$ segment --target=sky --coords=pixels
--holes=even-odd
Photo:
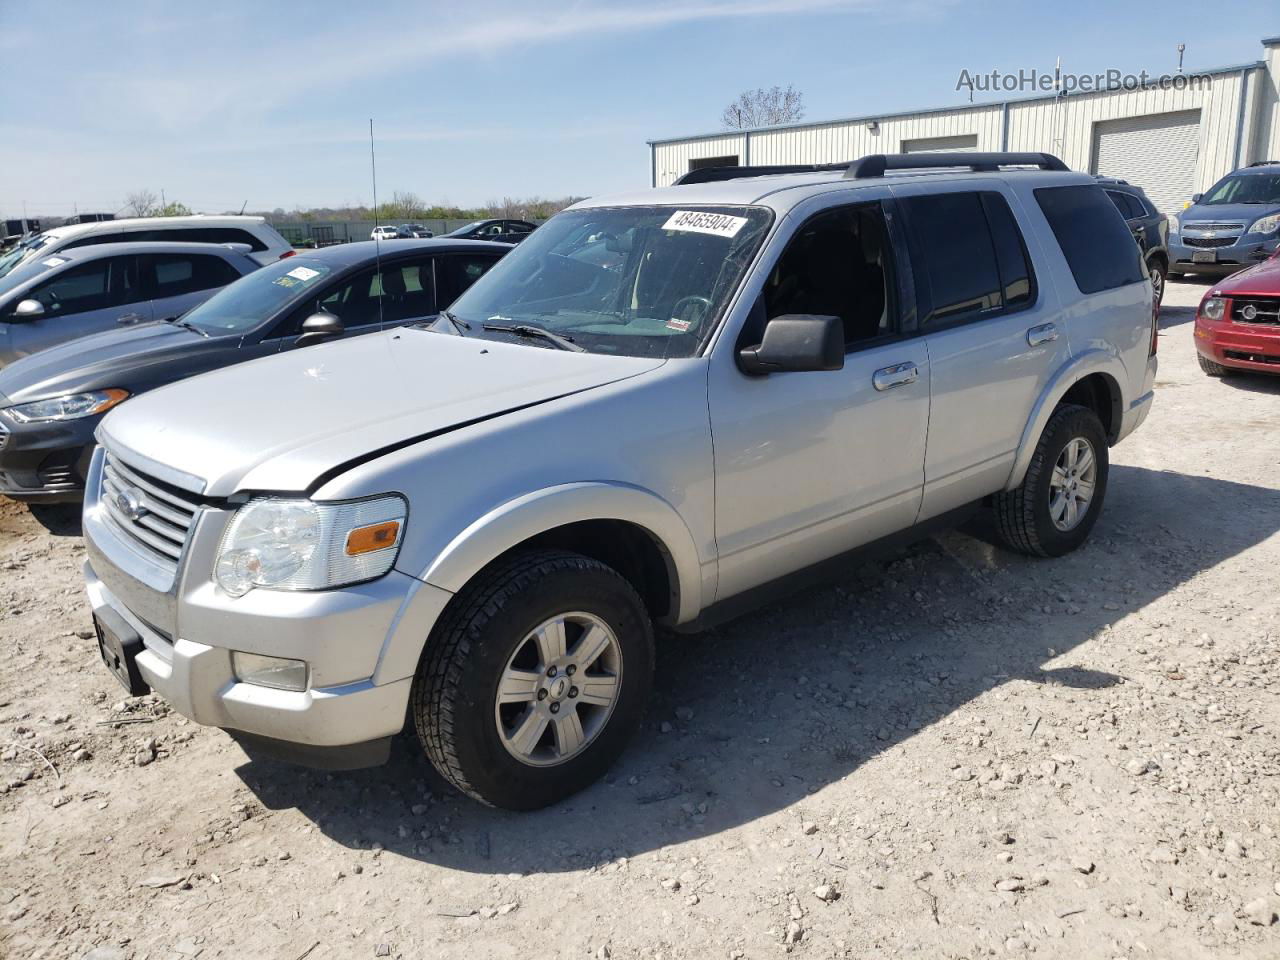
[[[1076,0],[1068,4],[950,0],[621,0],[409,2],[191,3],[65,0],[55,3],[0,0],[0,62],[29,64],[0,83],[0,217],[55,215],[120,209],[128,193],[146,188],[203,212],[359,204],[372,200],[368,121],[374,120],[379,200],[409,190],[425,201],[472,206],[511,197],[596,196],[650,185],[648,140],[717,130],[722,109],[744,89],[792,84],[803,93],[808,121],[965,103],[969,94],[955,87],[961,72],[1052,70],[1058,56],[1071,72],[1173,72],[1179,43],[1186,43],[1186,69],[1244,64],[1262,58],[1261,38],[1280,34],[1280,11],[1273,0],[1143,4]]]

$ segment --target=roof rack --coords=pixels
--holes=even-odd
[[[1254,167],[1274,165],[1280,164],[1280,160],[1261,160],[1249,164],[1249,167]]]
[[[691,170],[675,181],[675,185],[684,185],[713,182],[717,182],[750,177],[780,175],[784,174],[843,171],[849,167],[848,163],[825,164],[773,165],[749,166],[721,166],[707,167]]]
[[[843,172],[845,179],[862,179],[880,177],[889,171],[966,168],[974,172],[993,172],[1003,167],[1028,166],[1050,171],[1069,171],[1067,165],[1055,155],[1041,152],[950,152],[925,154],[878,154],[865,156],[850,163],[746,166],[716,166],[692,170],[675,181],[676,186],[733,180],[743,178],[801,173]]]

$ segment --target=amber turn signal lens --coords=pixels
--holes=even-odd
[[[401,524],[395,519],[355,529],[348,534],[345,553],[350,556],[356,556],[388,548],[396,544]]]

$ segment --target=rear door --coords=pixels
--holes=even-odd
[[[137,256],[132,255],[99,258],[69,267],[37,284],[26,297],[43,303],[46,313],[35,319],[19,323],[9,317],[11,351],[19,357],[87,335],[151,319],[150,306],[138,276]]]
[[[140,274],[149,299],[151,319],[161,320],[177,317],[205,300],[222,287],[240,278],[241,272],[224,258],[216,255],[189,253],[166,253],[162,254],[144,254],[139,257]]]
[[[1017,200],[1000,181],[967,179],[957,183],[894,186],[907,223],[921,324],[931,368],[931,402],[921,519],[927,519],[1002,489],[1010,474],[1023,431],[1034,406],[1052,376],[1068,359],[1069,347],[1053,285],[1037,278],[1026,244],[1025,215],[1019,210]]]

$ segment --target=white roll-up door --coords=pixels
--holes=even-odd
[[[902,153],[934,153],[973,150],[977,150],[977,134],[963,135],[906,140],[902,141]]]
[[[1092,173],[1120,178],[1143,188],[1158,210],[1171,213],[1181,210],[1194,191],[1200,129],[1200,110],[1194,110],[1096,122],[1094,126]]]

